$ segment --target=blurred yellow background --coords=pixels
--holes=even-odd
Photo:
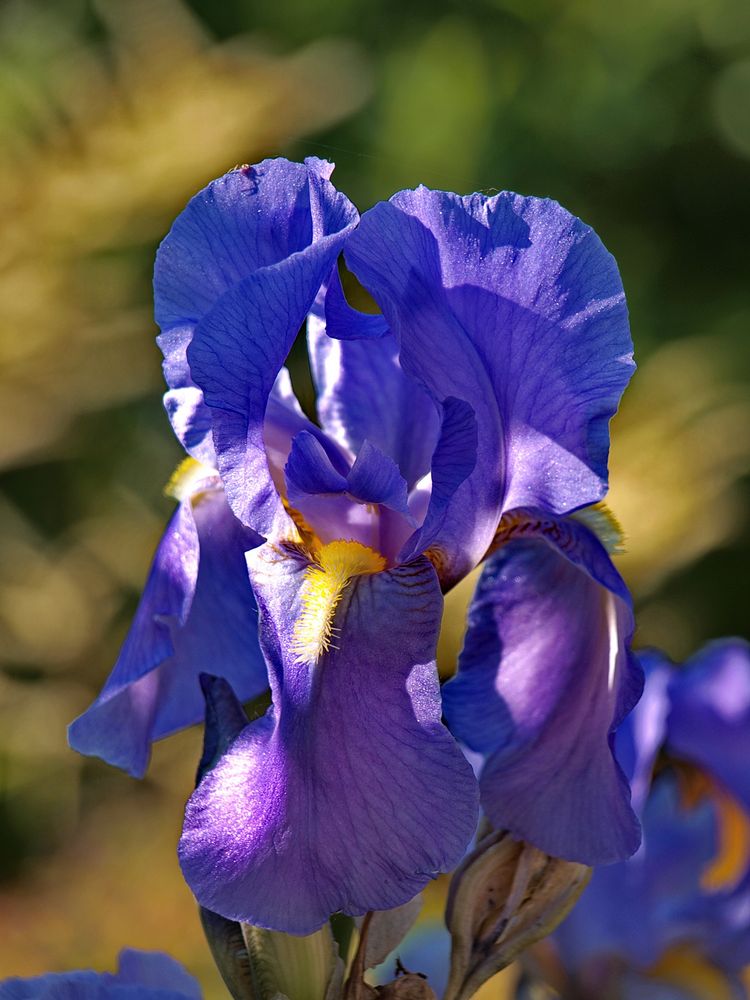
[[[121,945],[169,950],[200,976],[209,999],[222,994],[174,855],[184,801],[191,787],[201,734],[188,731],[158,747],[149,777],[141,784],[66,749],[65,728],[97,692],[113,663],[170,506],[160,491],[181,453],[160,407],[161,377],[151,315],[150,274],[156,245],[190,195],[224,169],[268,155],[321,155],[337,161],[336,183],[362,207],[419,182],[460,191],[510,189],[557,198],[595,227],[621,264],[640,368],[613,425],[610,503],[626,530],[627,552],[619,562],[637,598],[638,645],[657,644],[679,659],[708,638],[747,631],[750,362],[746,235],[750,222],[750,9],[746,0],[635,0],[626,6],[563,0],[484,0],[474,3],[346,0],[210,3],[206,0],[9,0],[0,10],[0,678],[0,976],[79,967],[111,968]],[[468,584],[449,597],[440,672],[450,674],[460,642]],[[294,354],[293,377],[308,411],[313,403],[302,352]]]

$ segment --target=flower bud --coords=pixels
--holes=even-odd
[[[255,990],[251,1000],[277,1000],[281,997],[291,1000],[338,1000],[341,994],[344,967],[329,925],[325,925],[312,935],[297,936],[241,924],[242,931],[247,947]]]
[[[201,920],[213,957],[233,1000],[340,1000],[344,968],[329,925],[308,936],[295,936],[238,923],[201,908]]]
[[[200,916],[204,934],[209,945],[214,961],[233,1000],[256,1000],[249,957],[240,925],[220,915],[201,907]]]
[[[583,865],[552,857],[525,842],[514,840],[508,832],[494,832],[483,838],[457,869],[452,879],[446,911],[446,922],[452,936],[451,969],[445,1000],[468,1000],[487,980],[507,966],[521,951],[553,930],[570,910],[590,877],[591,869]]]

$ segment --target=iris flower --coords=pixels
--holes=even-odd
[[[634,852],[640,839],[625,779],[611,752],[612,733],[639,696],[642,674],[627,650],[633,621],[628,593],[596,531],[607,519],[595,506],[607,491],[608,422],[633,369],[624,293],[615,263],[594,232],[554,202],[507,193],[464,197],[423,188],[401,192],[362,215],[330,182],[332,165],[312,158],[299,165],[280,159],[238,169],[213,182],[189,203],[158,250],[155,277],[156,311],[167,382],[166,409],[193,463],[177,483],[182,502],[159,551],[141,607],[113,676],[95,705],[72,727],[72,745],[142,771],[151,739],[199,719],[199,670],[228,678],[243,701],[268,682],[273,706],[241,731],[189,801],[179,855],[185,876],[202,905],[229,918],[300,934],[310,933],[338,909],[351,914],[401,905],[437,873],[455,866],[476,828],[479,788],[458,740],[488,757],[480,782],[483,808],[493,822],[557,855],[590,863],[614,862]],[[445,592],[486,557],[457,677],[447,688],[444,711],[434,658]],[[305,322],[317,401],[317,425],[302,415],[283,364]],[[346,300],[338,268],[342,252],[346,265],[377,302],[379,314],[355,311]]]
[[[89,970],[47,974],[27,979],[13,978],[0,982],[0,1000],[94,1000],[201,1000],[202,994],[199,984],[181,965],[168,955],[157,952],[146,952],[124,948],[119,955],[117,973],[97,973]]]
[[[617,752],[633,781],[633,802],[643,821],[643,845],[631,860],[597,870],[577,906],[553,936],[556,954],[547,958],[559,966],[552,976],[565,984],[561,994],[588,997],[612,996],[622,1000],[656,997],[674,1000],[728,1000],[748,996],[739,979],[742,968],[750,962],[750,774],[747,763],[750,752],[750,646],[739,639],[711,643],[678,669],[656,651],[643,654],[647,677],[643,699],[617,734]]]

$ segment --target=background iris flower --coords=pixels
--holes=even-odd
[[[638,826],[628,804],[628,786],[611,753],[610,735],[640,694],[640,672],[627,651],[632,625],[629,596],[602,543],[584,521],[566,516],[601,499],[606,490],[607,424],[633,369],[626,311],[617,267],[594,233],[555,203],[508,194],[464,198],[423,188],[399,194],[362,216],[330,183],[331,165],[311,158],[303,165],[276,160],[228,173],[193,199],[160,248],[155,273],[156,312],[169,389],[164,400],[176,433],[199,467],[177,484],[183,501],[165,536],[127,645],[99,701],[70,729],[73,745],[142,771],[149,740],[198,719],[198,669],[241,681],[236,694],[247,699],[262,686],[258,642],[268,669],[273,708],[241,733],[189,800],[180,853],[183,871],[202,905],[233,919],[308,934],[338,910],[354,913],[397,906],[460,858],[476,826],[477,788],[473,772],[444,724],[435,659],[443,593],[492,551],[478,594],[459,674],[445,703],[453,734],[490,756],[481,778],[483,805],[492,820],[554,854],[594,864],[625,858],[638,846]],[[307,316],[312,367],[319,393],[319,429],[302,415],[283,365]],[[349,308],[336,269],[340,253],[383,310],[367,315]],[[254,616],[238,554],[244,549],[259,617]],[[134,749],[123,753],[114,745],[135,723]],[[216,614],[223,591],[231,601]]]
[[[48,974],[28,979],[12,978],[0,983],[0,1000],[94,1000],[195,1000],[201,1000],[202,994],[199,984],[181,965],[168,955],[157,952],[145,952],[132,949],[123,949],[118,956],[118,973],[98,973],[88,970]]]
[[[610,996],[623,1000],[654,997],[715,1000],[747,996],[739,974],[750,959],[750,778],[746,765],[750,735],[750,647],[742,640],[725,640],[709,644],[679,669],[656,652],[641,654],[647,676],[643,699],[617,734],[617,753],[633,783],[633,802],[643,821],[643,843],[636,855],[626,862],[598,869],[570,915],[549,940],[535,949],[547,979],[565,996],[580,998]]]

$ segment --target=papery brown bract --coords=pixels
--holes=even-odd
[[[552,857],[524,842],[515,840],[505,831],[489,833],[465,859],[453,876],[446,912],[446,921],[452,937],[451,968],[445,1000],[469,1000],[486,981],[510,964],[521,951],[553,930],[574,904],[590,877],[591,869],[586,866]]]

